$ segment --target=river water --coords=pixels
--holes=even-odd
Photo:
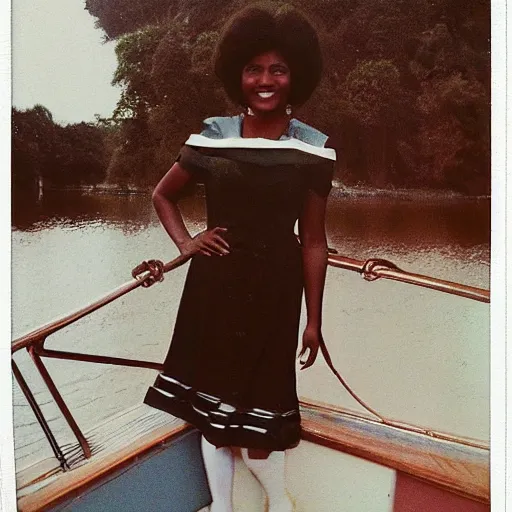
[[[369,283],[355,273],[329,268],[325,294],[323,334],[337,368],[355,392],[381,414],[421,426],[486,440],[489,434],[489,305],[413,286],[383,280]],[[12,317],[14,338],[82,306],[130,279],[131,269],[141,261],[154,258],[168,261],[178,254],[152,209],[149,195],[122,196],[73,192],[47,193],[41,203],[14,203],[12,262]],[[344,255],[360,259],[382,256],[406,270],[484,288],[489,288],[490,232],[490,203],[488,199],[438,198],[419,195],[413,198],[349,197],[335,188],[328,203],[327,226],[329,244]],[[139,289],[47,339],[46,346],[50,348],[156,361],[161,361],[166,353],[186,272],[185,266],[167,275],[164,282],[147,289]],[[109,416],[140,403],[155,375],[154,371],[75,362],[44,360],[82,430],[86,430]],[[14,385],[15,448],[18,470],[52,453],[18,386]],[[337,381],[320,357],[315,365],[298,376],[299,394],[304,397],[362,411]],[[71,441],[69,431],[25,352],[14,356],[60,442]],[[203,228],[204,204],[200,193],[183,201],[182,208],[190,231],[196,232]]]

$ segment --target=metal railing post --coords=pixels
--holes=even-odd
[[[36,351],[35,346],[30,346],[28,349],[29,353],[56,403],[78,441],[86,458],[90,458],[92,454],[91,449],[88,442],[78,426],[71,413],[44,364]]]
[[[34,396],[14,360],[12,360],[12,370],[19,385],[38,421],[52,449],[55,456],[58,460],[63,470],[69,469],[69,466],[64,455],[59,446],[54,435],[49,426]]]

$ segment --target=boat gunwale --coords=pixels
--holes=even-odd
[[[105,457],[96,459],[93,457],[77,467],[68,471],[60,473],[54,481],[43,487],[18,499],[18,512],[37,512],[45,510],[52,506],[56,506],[63,501],[77,495],[81,491],[91,488],[98,480],[109,477],[144,456],[192,431],[194,427],[185,423],[169,426],[160,426],[144,435],[140,440],[109,454]],[[33,470],[37,464],[26,469]],[[35,479],[34,483],[39,480]]]
[[[428,484],[480,503],[490,504],[490,448],[484,445],[478,446],[468,444],[466,440],[453,436],[451,440],[431,436],[425,433],[407,431],[358,414],[340,407],[325,406],[317,401],[302,402],[302,439],[378,464],[409,475]],[[423,445],[415,444],[415,440],[421,440]],[[402,443],[406,438],[410,443]],[[436,451],[428,448],[436,447]]]
[[[386,422],[366,414],[355,411],[351,409],[315,400],[308,399],[304,397],[300,397],[300,404],[308,409],[321,411],[327,413],[338,414],[347,417],[351,417],[360,421],[370,423],[374,425],[384,425],[393,429],[401,430],[405,427],[414,427],[416,430],[409,430],[409,432],[427,436],[429,439],[432,438],[437,440],[450,442],[490,452],[490,444],[480,439],[443,432],[428,428],[416,427],[401,420],[396,420],[386,417]],[[438,435],[443,437],[437,437]]]
[[[469,485],[461,470],[467,468],[463,461],[452,460],[443,465],[441,460],[423,447],[419,447],[415,453],[410,453],[411,461],[407,461],[403,455],[397,454],[396,441],[390,438],[390,431],[398,429],[340,407],[325,405],[319,402],[301,399],[302,421],[302,439],[344,453],[405,473],[428,484],[484,504],[490,503],[488,479],[482,476],[488,473],[488,463],[482,462],[482,455],[488,454],[489,449],[463,445],[466,455],[475,453],[474,466],[480,471],[480,485]],[[142,443],[133,441],[128,445],[97,460],[94,456],[75,468],[60,474],[49,484],[19,498],[18,505],[20,512],[37,512],[43,510],[92,487],[102,478],[106,478],[134,462],[142,456],[146,455],[187,433],[195,430],[191,425],[184,423],[177,425],[164,425],[151,430],[142,437]],[[335,420],[339,417],[370,425],[376,429],[373,433],[373,439],[363,438],[355,428],[337,425]],[[401,432],[412,440],[422,437],[440,448],[445,448],[458,444],[456,440],[450,441],[434,438],[421,433]],[[323,414],[323,419],[318,421],[307,416],[310,412]],[[381,447],[375,446],[375,438],[381,441]],[[35,465],[26,469],[34,471]],[[358,436],[362,439],[358,442],[354,441]],[[31,485],[26,485],[25,490],[29,489]],[[435,459],[435,464],[429,465]]]

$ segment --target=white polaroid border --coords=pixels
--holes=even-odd
[[[11,316],[10,312],[11,284],[11,257],[11,214],[10,195],[11,101],[11,0],[0,2],[0,168],[2,175],[0,190],[0,266],[2,270],[2,284],[0,288],[0,324],[1,328],[0,345],[0,497],[0,512],[9,512],[16,511],[16,498],[13,431],[11,354],[10,350],[11,334]]]
[[[507,346],[507,335],[510,331],[507,321],[507,291],[512,292],[510,281],[507,277],[510,266],[507,257],[512,250],[512,237],[507,236],[507,224],[510,229],[510,207],[507,200],[512,195],[512,181],[506,170],[510,154],[510,145],[507,140],[508,114],[511,105],[507,76],[507,56],[511,47],[507,33],[507,28],[511,19],[507,7],[507,0],[491,0],[491,62],[492,84],[491,97],[492,101],[491,116],[492,160],[491,202],[492,206],[491,225],[491,338],[490,342],[491,390],[491,510],[498,512],[509,510],[506,504],[510,501],[507,482],[512,476],[512,463],[509,456],[512,452],[507,434],[508,426],[507,396],[511,385],[507,370],[512,362],[512,353]]]
[[[506,398],[512,389],[512,381],[508,375],[507,369],[512,367],[512,351],[507,348],[507,335],[512,331],[507,323],[507,292],[512,293],[512,286],[507,274],[511,270],[507,255],[512,254],[512,237],[507,237],[507,224],[510,230],[511,209],[506,198],[512,198],[512,178],[507,179],[507,164],[512,161],[510,145],[507,139],[508,113],[512,107],[510,88],[507,81],[507,54],[512,55],[512,38],[507,38],[507,27],[512,25],[512,17],[507,7],[507,0],[492,0],[492,124],[492,151],[491,310],[491,504],[493,512],[509,511],[507,481],[512,478],[512,448],[510,440],[507,436],[509,414]],[[0,339],[0,431],[0,512],[16,512],[16,501],[12,417],[12,378],[10,364],[11,317],[10,312],[10,256],[11,252],[10,201],[10,120],[11,96],[11,1],[0,2],[0,168],[2,172],[2,182],[0,188],[0,261],[4,279],[0,288],[0,323],[2,327]]]

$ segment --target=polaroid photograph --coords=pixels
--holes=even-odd
[[[4,106],[11,170],[6,192],[11,199],[5,236],[10,262],[10,333],[3,359],[8,386],[4,432],[0,510],[38,511],[267,512],[481,512],[504,509],[505,284],[506,108],[496,83],[504,79],[505,45],[493,45],[504,33],[504,4],[492,5],[481,0],[300,0],[247,2],[238,0],[12,0],[12,104]],[[493,487],[491,492],[491,436],[493,441]]]

